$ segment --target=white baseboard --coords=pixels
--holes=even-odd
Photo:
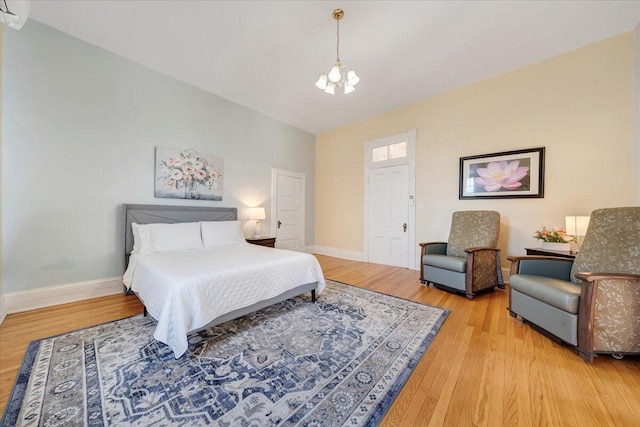
[[[308,246],[305,251],[309,253],[314,253],[345,259],[357,261],[366,262],[364,252],[353,251],[322,246]],[[504,282],[508,282],[510,274],[510,268],[501,268]],[[416,270],[420,270],[420,260],[418,259],[415,267],[408,267],[411,269]]]
[[[328,247],[316,245],[312,247],[312,253],[314,253],[350,260],[356,261],[367,262],[365,258],[364,252]]]
[[[25,291],[7,293],[2,295],[2,299],[4,303],[4,315],[41,308],[115,294],[123,292],[122,276],[121,277],[108,278],[42,288]]]
[[[367,262],[365,253],[360,251],[355,251],[335,248],[322,246],[311,246],[307,248],[307,252],[330,256],[338,258],[350,260],[363,262]],[[407,268],[414,270],[419,270],[419,264],[417,261],[414,266],[410,266]]]
[[[1,325],[6,317],[7,314],[5,308],[4,295],[0,295],[0,325]]]
[[[510,282],[509,281],[510,273],[510,268],[501,268],[503,277],[503,281],[506,283]]]

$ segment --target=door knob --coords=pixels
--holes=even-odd
[[[404,222],[402,226],[403,228],[403,232],[405,232],[406,234],[407,228],[407,224],[405,223]]]
[[[277,223],[277,228],[280,229],[282,224],[280,220],[278,220]]]

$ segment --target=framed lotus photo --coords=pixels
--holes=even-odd
[[[460,158],[459,175],[459,199],[475,199],[484,198],[488,199],[509,198],[544,198],[544,147],[535,148],[488,154],[477,155]]]

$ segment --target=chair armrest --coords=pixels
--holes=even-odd
[[[474,248],[469,248],[465,249],[465,252],[468,253],[473,253],[481,251],[488,251],[499,252],[500,250],[496,248],[486,247],[472,247]]]
[[[420,263],[420,278],[422,283],[426,283],[424,276],[424,265],[422,261],[424,255],[431,254],[446,255],[447,243],[445,242],[427,242],[423,243],[418,243],[421,248]]]
[[[475,291],[479,289],[496,286],[504,290],[504,284],[500,262],[501,252],[499,248],[485,247],[474,247],[465,249],[467,256],[467,269],[466,280],[472,283],[467,283],[467,287]]]
[[[589,362],[593,360],[594,354],[598,352],[637,353],[640,346],[640,335],[633,326],[625,328],[624,326],[635,321],[632,313],[638,313],[640,290],[640,275],[623,273],[607,272],[581,272],[574,275],[582,281],[578,320],[578,348],[583,359]]]
[[[591,272],[580,272],[575,275],[578,279],[589,282],[594,282],[600,280],[631,280],[633,281],[640,280],[640,275],[634,274],[619,273]]]
[[[510,275],[519,274],[526,274],[554,278],[569,281],[571,269],[574,260],[548,256],[510,256],[506,258],[511,262]]]
[[[428,254],[434,254],[445,255],[447,247],[447,242],[429,242],[425,243],[420,243],[419,245],[421,248],[421,256]]]

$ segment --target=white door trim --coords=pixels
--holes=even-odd
[[[302,252],[306,248],[305,211],[305,207],[306,203],[305,199],[306,189],[306,174],[304,173],[290,171],[274,168],[272,168],[271,179],[271,207],[270,236],[277,236],[277,182],[278,176],[284,176],[301,179],[301,193],[299,210],[300,218],[298,229],[298,246]]]
[[[369,190],[368,175],[371,169],[407,164],[409,167],[408,175],[409,183],[409,197],[413,199],[413,204],[409,204],[408,219],[408,226],[409,230],[408,241],[408,257],[407,264],[408,268],[417,270],[416,249],[415,210],[415,160],[416,130],[413,129],[407,132],[369,141],[365,141],[363,145],[364,168],[364,252],[366,261],[369,262],[369,248],[368,244],[369,224],[369,198],[368,194]],[[400,141],[407,141],[407,157],[400,159],[396,159],[373,163],[371,160],[371,150],[376,147],[392,144]]]

